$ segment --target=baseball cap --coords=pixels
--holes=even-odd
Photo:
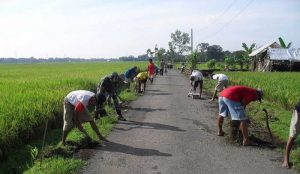
[[[262,89],[258,88],[256,90],[258,97],[258,99],[261,103],[261,101],[263,97],[263,93]]]

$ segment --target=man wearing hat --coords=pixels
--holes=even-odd
[[[232,86],[225,89],[220,93],[219,100],[219,115],[217,119],[218,131],[218,135],[223,137],[224,133],[222,127],[224,119],[224,117],[227,117],[230,113],[232,121],[236,120],[240,121],[240,128],[242,132],[243,136],[243,145],[245,146],[250,145],[249,137],[248,136],[248,132],[249,120],[245,113],[245,109],[248,104],[253,101],[261,101],[263,94],[262,90],[260,89],[256,89],[244,86]]]
[[[116,91],[118,86],[117,85],[119,81],[119,75],[115,72],[113,72],[112,75],[104,77],[104,78],[97,86],[97,94],[98,102],[96,106],[95,117],[97,119],[99,113],[101,116],[101,112],[104,113],[106,113],[104,109],[104,103],[106,100],[106,98],[111,97],[113,100],[114,105],[116,112],[118,115],[118,120],[125,121],[127,120],[122,116],[122,115]]]
[[[103,141],[107,141],[100,133],[94,120],[91,116],[88,109],[86,109],[90,106],[95,106],[95,105],[97,101],[95,94],[95,93],[89,91],[83,90],[77,90],[71,92],[65,97],[64,102],[64,121],[62,137],[62,144],[64,145],[68,134],[74,126],[74,125],[84,134],[90,139],[91,139],[84,128],[83,129],[82,123],[89,122],[91,126],[96,133],[99,139]]]

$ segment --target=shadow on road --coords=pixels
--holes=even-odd
[[[216,132],[214,130],[210,129],[210,127],[209,126],[205,124],[200,122],[200,121],[192,119],[184,118],[181,119],[185,120],[192,121],[192,123],[201,129],[209,133],[215,134],[214,133]]]
[[[107,142],[106,141],[105,146],[101,146],[97,149],[104,151],[115,152],[119,152],[127,154],[129,154],[137,156],[172,156],[172,154],[160,152],[160,151],[153,149],[146,149],[133,147],[126,145],[121,144],[114,142]]]
[[[128,106],[127,109],[131,110],[140,111],[149,112],[160,111],[164,111],[167,109],[155,108],[157,109],[151,108],[139,108],[141,107],[137,108],[134,108],[130,106]]]
[[[153,93],[152,92],[147,94],[154,95],[172,95],[172,93],[165,92]]]
[[[148,90],[148,89],[145,91],[157,92],[162,91],[158,89],[154,89]]]
[[[134,121],[129,121],[125,122],[121,122],[118,124],[125,124],[130,126],[132,126],[126,129],[124,128],[120,128],[116,127],[115,129],[125,131],[127,131],[138,128],[147,129],[154,129],[167,130],[174,131],[185,132],[186,130],[181,129],[177,127],[163,124],[157,123],[138,122]]]

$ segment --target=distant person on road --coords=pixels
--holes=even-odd
[[[293,112],[290,124],[290,128],[289,137],[286,146],[284,156],[284,160],[282,166],[282,167],[286,168],[290,168],[289,164],[289,160],[290,152],[294,143],[295,139],[296,139],[300,132],[300,118],[299,120],[300,112],[300,100],[295,107],[294,111]]]
[[[201,99],[203,84],[203,76],[201,72],[197,70],[193,70],[190,76],[190,84],[193,88],[193,92],[196,93],[196,90],[199,85],[199,96]]]
[[[211,79],[217,80],[217,85],[215,87],[214,93],[211,100],[209,101],[214,101],[216,97],[217,93],[217,92],[221,92],[224,89],[228,87],[228,77],[224,74],[217,74],[210,76],[213,78]]]
[[[125,121],[127,120],[122,116],[122,115],[120,106],[116,91],[118,87],[117,85],[119,81],[119,75],[115,72],[113,72],[112,75],[104,77],[104,78],[97,86],[97,96],[101,96],[102,99],[106,98],[104,99],[106,99],[110,97],[113,99],[114,106],[117,114],[118,116],[118,120]],[[104,104],[103,100],[102,100],[96,105],[95,118],[98,119],[98,114],[104,113],[104,114],[106,113],[104,109]],[[106,97],[103,97],[104,96]]]
[[[256,89],[244,86],[232,86],[225,89],[220,93],[219,98],[219,115],[217,119],[218,131],[218,135],[223,137],[224,133],[222,127],[224,119],[225,116],[226,118],[230,112],[231,117],[232,121],[236,120],[240,121],[240,128],[242,132],[243,136],[243,145],[246,146],[251,144],[249,140],[248,133],[249,120],[245,113],[245,109],[248,104],[253,101],[261,101],[263,94],[262,90],[260,89]]]
[[[126,71],[124,75],[125,75],[125,83],[129,83],[129,85],[131,81],[132,82],[134,77],[138,74],[137,73],[138,68],[135,66],[131,68]]]
[[[149,79],[151,83],[152,85],[153,83],[155,72],[155,66],[152,59],[150,57],[147,70],[148,72]]]
[[[137,93],[145,92],[146,88],[146,84],[148,77],[148,73],[146,72],[141,72],[134,78],[135,84],[135,88]]]
[[[91,116],[88,109],[89,106],[95,106],[96,102],[96,98],[95,93],[89,91],[83,90],[77,90],[71,92],[65,97],[64,102],[64,121],[62,137],[62,143],[64,146],[66,142],[66,138],[68,134],[74,126],[75,125],[84,135],[90,139],[91,139],[84,128],[83,129],[82,123],[87,122],[89,122],[91,126],[96,133],[100,141],[107,141],[100,133],[94,120]]]
[[[163,76],[165,65],[165,63],[163,59],[162,59],[160,63],[160,75]]]

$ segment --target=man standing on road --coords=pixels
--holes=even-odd
[[[224,119],[225,116],[226,118],[230,112],[231,118],[232,120],[236,120],[240,121],[240,128],[242,132],[243,136],[243,145],[245,146],[250,145],[249,137],[248,136],[248,132],[249,120],[245,113],[246,104],[247,106],[251,101],[255,101],[259,100],[261,102],[262,97],[263,93],[261,89],[256,89],[244,86],[232,86],[225,89],[220,93],[219,100],[219,115],[217,119],[218,131],[218,135],[223,137],[224,133],[222,127]]]
[[[289,137],[287,142],[285,151],[284,156],[284,160],[282,166],[282,167],[289,168],[289,160],[290,152],[295,140],[299,134],[300,132],[300,118],[299,120],[300,112],[300,100],[297,105],[296,105],[292,115],[290,126],[290,130]]]
[[[214,74],[216,75],[212,75],[212,79],[217,80],[217,85],[215,87],[214,93],[211,100],[209,101],[214,101],[216,97],[217,93],[217,92],[221,92],[224,89],[228,87],[228,77],[224,74]]]
[[[190,84],[193,88],[193,92],[195,93],[198,86],[199,84],[199,96],[201,99],[203,84],[203,76],[201,72],[197,70],[193,70],[190,76]]]
[[[155,66],[152,59],[150,57],[149,62],[147,69],[149,77],[151,84],[153,84],[153,82],[155,71]]]
[[[163,76],[165,65],[165,63],[163,59],[162,59],[160,63],[160,75]]]
[[[74,126],[74,123],[80,131],[87,137],[91,139],[84,128],[83,129],[82,123],[87,122],[89,122],[91,126],[96,133],[99,139],[103,141],[107,141],[100,133],[94,120],[90,115],[89,110],[86,108],[89,106],[95,106],[95,105],[97,101],[96,100],[95,93],[89,91],[83,90],[76,90],[78,91],[73,91],[71,92],[65,97],[64,102],[64,121],[62,137],[62,144],[65,145],[66,138],[68,134]]]
[[[116,112],[118,115],[118,120],[125,121],[127,120],[122,116],[122,115],[119,103],[117,96],[116,89],[117,91],[117,84],[119,80],[119,77],[117,73],[115,72],[113,72],[111,76],[107,76],[98,84],[97,89],[97,95],[105,96],[105,100],[107,97],[111,97],[113,100],[114,105]],[[104,102],[101,103],[103,104],[97,104],[96,106],[95,117],[97,120],[98,116],[98,112],[99,113],[104,110],[103,105]]]

